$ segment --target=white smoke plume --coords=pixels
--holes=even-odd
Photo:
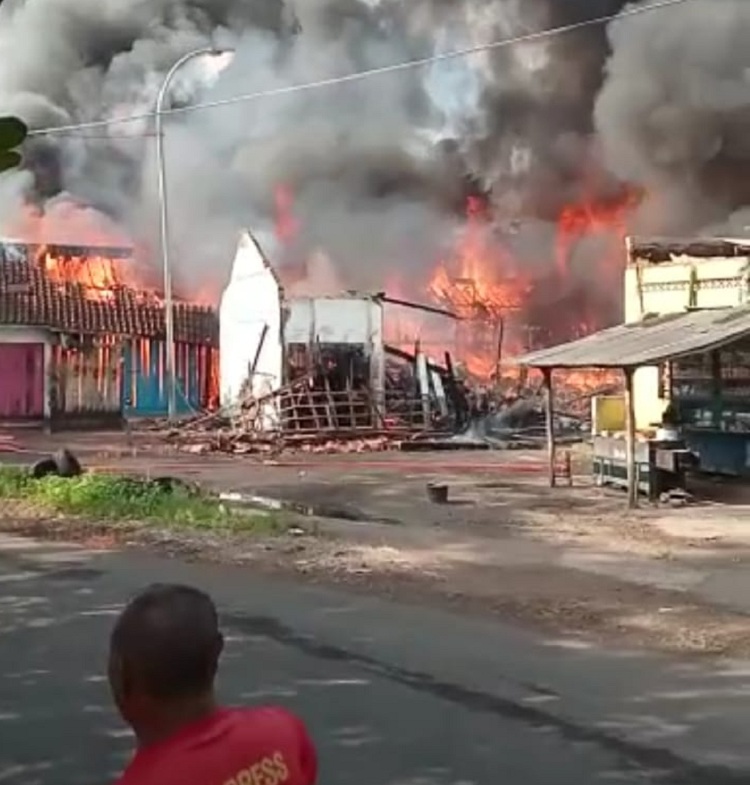
[[[272,236],[275,192],[282,186],[292,192],[297,233],[295,242],[270,254],[288,266],[323,254],[345,287],[381,288],[391,272],[410,272],[416,282],[450,244],[468,192],[490,192],[503,236],[527,265],[552,265],[555,224],[564,205],[595,189],[605,199],[625,182],[645,187],[649,206],[634,217],[634,227],[660,233],[695,232],[730,221],[742,224],[742,208],[750,203],[746,125],[750,63],[743,42],[750,27],[750,5],[744,0],[693,0],[681,6],[528,44],[362,81],[170,117],[166,137],[172,236],[178,279],[186,292],[218,294],[228,272],[238,231],[246,227]],[[217,75],[203,62],[186,69],[171,91],[174,106],[341,75],[619,11],[625,0],[6,0],[0,7],[0,111],[17,113],[36,127],[150,111],[165,72],[186,51],[212,44],[237,49],[232,63]],[[42,215],[59,209],[65,194],[111,219],[135,240],[155,248],[157,221],[153,125],[143,122],[39,139],[26,146],[28,172],[0,176],[0,230],[12,226],[20,203],[32,202]],[[596,244],[584,244],[575,257],[583,268],[596,263]]]
[[[447,191],[461,192],[449,176],[441,177],[431,133],[444,122],[425,95],[422,73],[390,77],[169,119],[166,142],[173,243],[180,281],[193,292],[210,285],[216,295],[230,263],[237,234],[241,228],[268,229],[272,220],[274,189],[284,184],[294,193],[301,253],[324,249],[337,265],[356,269],[349,283],[362,286],[382,285],[382,266],[418,264],[436,255],[449,227],[441,197]],[[171,103],[227,96],[340,75],[402,60],[416,50],[381,18],[378,10],[359,2],[245,3],[214,0],[145,2],[58,0],[18,0],[0,7],[0,103],[5,111],[17,113],[35,127],[140,113],[151,108],[165,72],[183,52],[213,43],[237,49],[234,59],[211,90],[199,78],[207,63],[197,63],[176,80]],[[65,192],[111,216],[137,238],[156,240],[156,174],[151,124],[131,123],[39,140],[28,145],[27,158],[36,180],[9,174],[4,189],[12,194],[0,211],[4,230],[14,225],[18,203],[31,197],[44,212],[44,202]],[[15,51],[19,38],[29,43],[18,56]]]
[[[323,249],[351,286],[382,287],[384,270],[425,269],[439,257],[457,221],[467,184],[463,142],[451,148],[439,145],[442,136],[475,133],[469,126],[480,116],[476,75],[463,63],[450,63],[441,70],[423,69],[171,119],[166,140],[173,239],[181,281],[194,290],[214,283],[229,265],[237,232],[245,226],[268,231],[272,220],[274,189],[283,184],[294,193],[300,255]],[[308,0],[283,4],[277,0],[166,0],[133,3],[129,0],[7,0],[0,8],[0,103],[5,111],[18,113],[35,127],[148,111],[166,71],[183,52],[212,43],[236,48],[236,58],[210,90],[199,84],[199,65],[176,83],[172,101],[185,102],[268,89],[397,62],[475,39],[481,20],[474,9],[433,8],[427,3],[371,3],[355,0]],[[156,236],[155,160],[151,125],[142,122],[41,139],[27,146],[27,157],[35,182],[16,177],[18,199],[32,198],[43,210],[45,201],[66,192],[121,222],[132,235],[153,242]],[[497,0],[494,7],[506,33],[516,30],[516,2]],[[456,104],[449,95],[455,80],[475,89],[475,100]],[[4,225],[15,219],[16,198],[1,211]],[[435,31],[419,19],[438,22],[441,42],[435,41]],[[476,72],[488,69],[477,57]],[[18,39],[27,44],[16,54]]]

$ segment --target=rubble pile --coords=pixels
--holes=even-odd
[[[368,388],[340,393],[318,388],[308,380],[296,382],[258,399],[248,395],[233,414],[216,413],[184,420],[178,426],[162,432],[166,440],[179,450],[196,455],[219,453],[273,457],[291,453],[322,454],[356,454],[398,450],[407,451],[428,450],[541,448],[545,441],[544,395],[540,384],[479,385],[447,375],[445,368],[428,366],[445,381],[442,402],[436,395],[420,397],[418,381],[404,364],[390,362],[387,369],[384,412],[378,406]],[[555,388],[555,430],[561,443],[581,441],[590,433],[590,397],[618,391],[613,384],[582,390],[580,386],[562,384]]]
[[[388,429],[383,416],[378,416],[371,398],[362,391],[350,391],[345,397],[330,391],[322,395],[308,384],[297,382],[257,399],[248,394],[232,414],[218,413],[183,421],[179,425],[164,432],[165,439],[182,451],[199,455],[218,452],[239,455],[255,454],[270,456],[291,452],[320,454],[377,452],[396,448],[407,432],[396,425]]]
[[[380,452],[399,448],[401,437],[397,434],[385,434],[364,436],[338,434],[333,436],[311,434],[300,437],[276,433],[262,434],[242,430],[232,425],[213,428],[202,423],[200,427],[183,426],[169,430],[164,435],[166,440],[182,452],[197,455],[220,453],[239,455],[261,455],[270,457],[297,452],[309,454],[350,454]]]

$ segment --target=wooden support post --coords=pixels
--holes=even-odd
[[[627,486],[628,508],[633,509],[637,508],[639,495],[637,466],[636,465],[636,430],[633,386],[634,368],[624,368],[625,390],[624,394],[626,415],[626,452],[627,474]]]
[[[546,367],[543,371],[543,380],[545,392],[545,400],[546,428],[548,459],[548,470],[549,486],[553,489],[556,485],[556,453],[554,427],[554,400],[552,380],[552,369]]]

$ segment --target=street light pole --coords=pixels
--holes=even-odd
[[[175,421],[177,408],[176,351],[174,329],[174,309],[172,285],[172,274],[169,251],[169,223],[163,129],[163,115],[164,103],[175,74],[187,63],[199,57],[212,56],[220,56],[228,53],[228,50],[207,47],[189,52],[180,58],[167,73],[157,96],[155,111],[156,149],[158,172],[158,193],[160,216],[160,234],[163,275],[165,317],[166,365],[168,420]]]

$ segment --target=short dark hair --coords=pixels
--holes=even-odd
[[[162,584],[155,584],[142,591],[129,602],[116,623],[111,636],[111,650],[137,678],[139,688],[155,698],[167,700],[197,695],[211,688],[215,675],[222,644],[215,605],[207,594],[190,586]]]

